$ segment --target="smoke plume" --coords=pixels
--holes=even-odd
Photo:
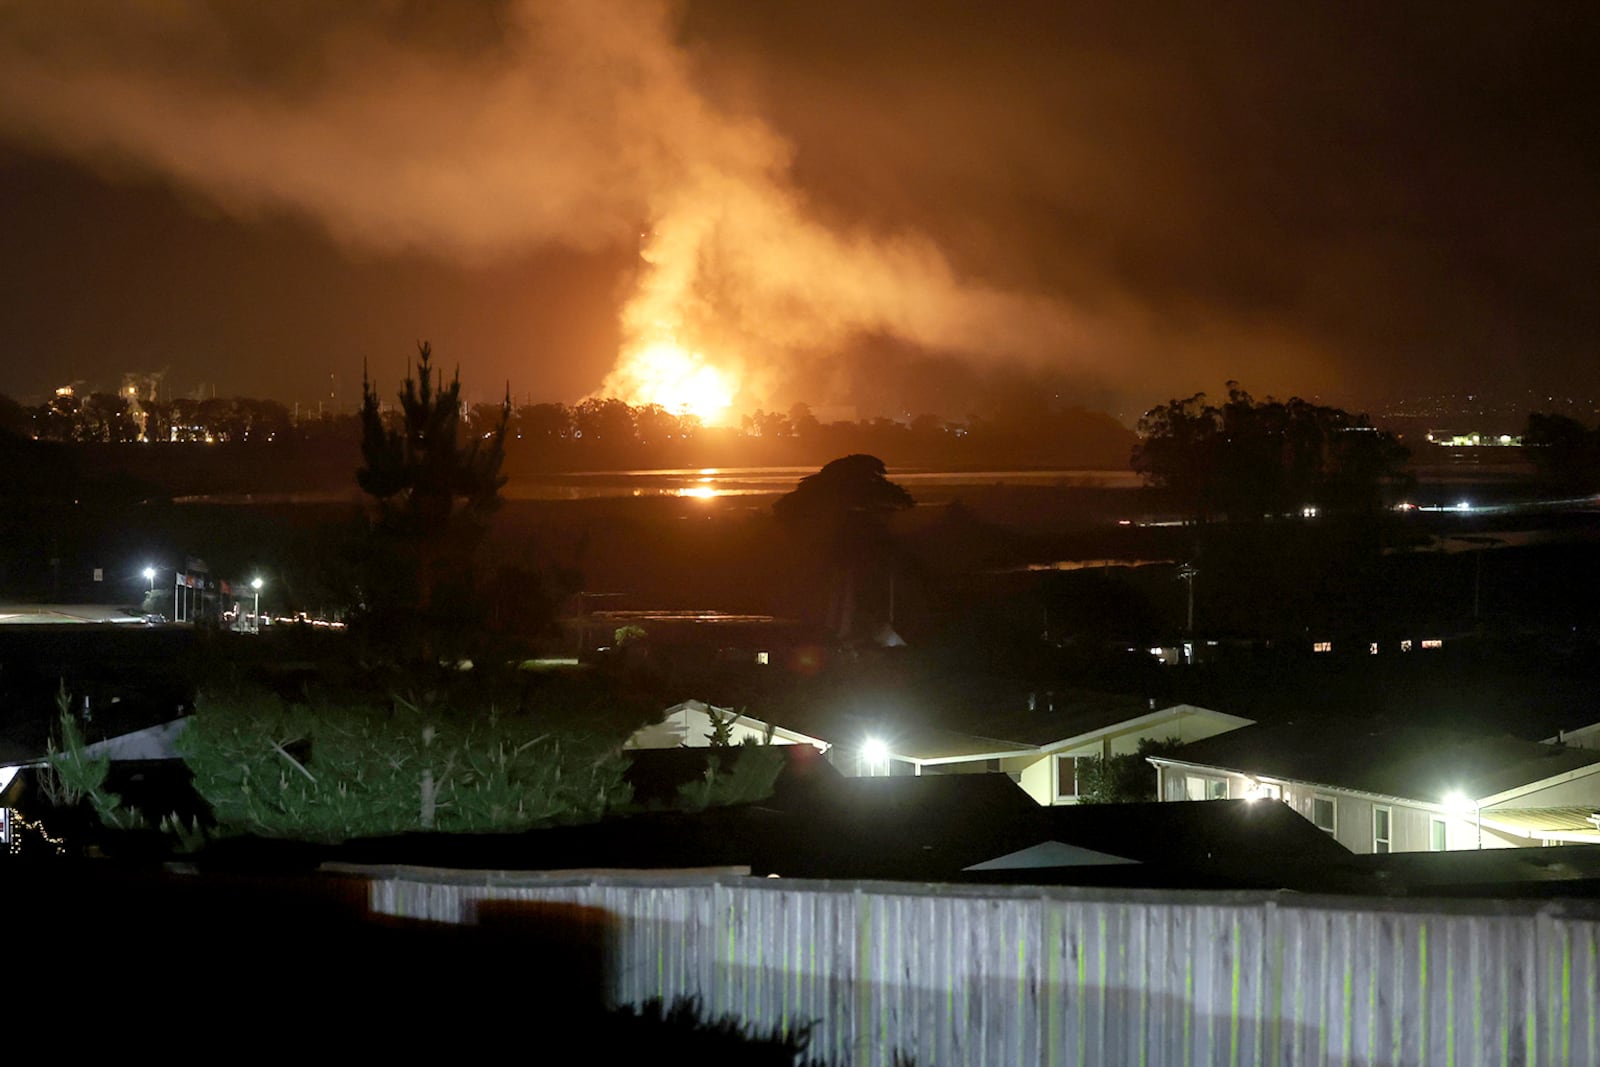
[[[878,333],[941,352],[1029,359],[1064,354],[1077,338],[1077,324],[1059,303],[991,288],[960,275],[932,241],[918,235],[823,223],[791,178],[791,146],[766,121],[713,97],[697,79],[696,61],[670,5],[656,0],[552,0],[419,14],[411,5],[194,3],[0,4],[0,128],[76,159],[153,171],[240,215],[302,213],[351,246],[383,252],[409,250],[479,262],[549,244],[589,251],[639,242],[642,260],[620,316],[625,348],[603,390],[651,399],[632,358],[662,345],[718,367],[746,400],[760,399],[770,373],[791,355],[824,353],[861,333]]]

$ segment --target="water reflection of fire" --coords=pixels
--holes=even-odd
[[[600,392],[618,397],[633,405],[657,405],[675,414],[695,416],[708,425],[720,424],[733,402],[736,386],[727,373],[708,362],[701,353],[691,351],[670,339],[647,344],[626,357],[608,379]]]

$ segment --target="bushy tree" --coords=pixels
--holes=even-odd
[[[1108,758],[1093,757],[1080,761],[1078,772],[1078,798],[1080,803],[1131,803],[1157,801],[1157,774],[1147,757],[1169,754],[1182,746],[1182,742],[1175,739],[1162,740],[1147,738],[1140,741],[1135,754],[1114,755]]]
[[[887,478],[885,464],[874,455],[854,454],[831,461],[815,474],[803,478],[797,488],[774,503],[776,518],[811,541],[829,557],[835,575],[827,622],[840,639],[851,636],[854,624],[856,595],[862,576],[882,564],[887,556],[887,523],[892,514],[915,506],[910,493]]]

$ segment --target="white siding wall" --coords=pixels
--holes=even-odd
[[[1400,800],[1380,800],[1343,790],[1286,783],[1281,788],[1281,800],[1306,819],[1313,822],[1313,801],[1319,796],[1333,799],[1335,808],[1335,840],[1356,854],[1371,854],[1374,850],[1374,807],[1381,806],[1391,809],[1391,852],[1430,851],[1432,839],[1432,823],[1436,818],[1445,821],[1447,849],[1461,850],[1479,847],[1476,818],[1443,814],[1425,806]],[[1211,772],[1162,767],[1159,797],[1164,801],[1188,800],[1187,779],[1195,776],[1207,783],[1227,781],[1229,798],[1244,798],[1255,782],[1249,777],[1220,771]],[[1500,834],[1485,828],[1482,834],[1482,848],[1522,847],[1536,842]]]

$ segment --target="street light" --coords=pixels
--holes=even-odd
[[[154,567],[148,566],[143,569],[142,574],[147,579],[149,591],[153,592],[153,582],[156,575],[156,571]]]
[[[254,594],[253,620],[252,631],[258,633],[260,625],[259,606],[260,591],[265,583],[259,576],[252,579],[250,584]]]

